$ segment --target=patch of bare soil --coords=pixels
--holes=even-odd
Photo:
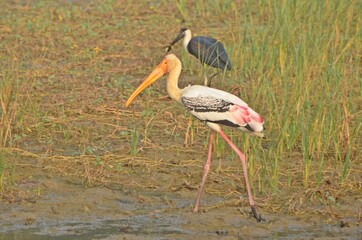
[[[52,158],[43,160],[30,157],[18,157],[16,171],[20,174],[12,189],[3,194],[0,209],[0,236],[4,239],[158,239],[247,239],[251,238],[304,239],[357,239],[361,236],[360,219],[355,218],[356,212],[361,211],[361,198],[352,197],[344,198],[350,204],[345,204],[343,208],[335,207],[344,213],[342,218],[327,218],[320,214],[325,208],[315,207],[308,212],[300,215],[281,211],[266,205],[259,204],[266,221],[258,223],[252,218],[244,193],[231,194],[232,197],[204,194],[201,208],[203,213],[195,214],[191,212],[197,191],[197,179],[188,182],[177,177],[181,174],[193,174],[193,166],[180,167],[180,163],[161,165],[147,169],[140,163],[118,159],[122,163],[123,171],[104,170],[106,166],[94,168],[89,174],[96,178],[103,178],[102,183],[97,183],[96,179],[78,177],[71,172],[61,174],[53,169],[56,163],[59,168],[59,161],[63,161],[66,170],[67,159]],[[80,159],[72,165],[73,173],[87,173],[85,162]],[[211,174],[209,184],[214,184],[227,188],[224,182],[220,182],[215,174]],[[77,164],[83,171],[75,170]],[[89,186],[89,181],[93,181],[93,185]],[[200,174],[202,167],[197,167]],[[209,192],[214,191],[209,185]],[[108,167],[113,164],[109,160]]]

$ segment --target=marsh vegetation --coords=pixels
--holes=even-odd
[[[361,219],[362,146],[361,139],[362,116],[361,43],[361,4],[357,1],[197,1],[1,1],[0,6],[0,186],[2,233],[12,224],[15,230],[42,226],[44,219],[66,218],[74,213],[82,223],[87,219],[121,220],[124,215],[132,222],[143,207],[142,215],[152,219],[146,210],[156,215],[158,219],[177,219],[179,228],[164,232],[173,238],[186,237],[195,232],[201,218],[207,226],[200,236],[231,237],[239,237],[246,232],[248,236],[286,236],[280,221],[285,225],[291,223],[307,232],[310,220],[318,228],[345,236],[358,236]],[[259,206],[269,222],[263,225],[254,222],[249,215],[241,169],[234,153],[221,138],[215,138],[214,161],[206,186],[202,207],[207,213],[192,216],[191,212],[206,157],[208,128],[198,121],[192,122],[191,141],[186,148],[183,144],[189,116],[183,109],[166,97],[165,82],[161,80],[140,96],[129,109],[124,107],[125,101],[139,83],[165,55],[165,47],[185,25],[196,35],[212,36],[222,41],[233,64],[233,69],[224,75],[218,75],[213,81],[213,87],[234,93],[247,102],[264,117],[267,138],[261,139],[248,136],[240,132],[225,128],[228,135],[247,155],[250,181]],[[203,76],[212,71],[187,54],[179,43],[171,50],[182,59],[183,69],[180,85],[203,84]],[[99,193],[94,205],[79,197],[94,192]],[[56,197],[71,192],[77,197],[56,201]],[[137,228],[124,228],[120,233],[137,235]],[[196,224],[194,229],[187,228],[187,221]],[[80,204],[65,204],[69,199]],[[126,202],[126,209],[116,209]],[[10,222],[11,213],[17,215]],[[109,203],[103,199],[109,195]],[[150,222],[144,221],[143,228]]]

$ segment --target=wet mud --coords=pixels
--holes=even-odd
[[[51,165],[43,162],[41,166],[35,165],[37,161],[33,161],[34,165],[29,165],[29,157],[23,163],[19,162],[17,171],[23,171],[23,178],[18,180],[13,192],[8,192],[2,199],[0,210],[0,239],[207,239],[338,239],[360,239],[362,232],[358,220],[354,218],[355,212],[360,210],[361,199],[357,199],[345,208],[345,212],[351,212],[350,218],[346,214],[343,219],[329,219],[322,216],[318,213],[318,207],[306,214],[299,215],[286,211],[274,211],[268,207],[258,207],[267,221],[258,223],[252,216],[245,197],[236,198],[228,198],[206,193],[202,199],[201,213],[193,214],[192,210],[197,190],[184,183],[174,182],[174,174],[165,174],[166,170],[158,171],[153,177],[159,178],[162,185],[151,187],[146,185],[134,186],[111,183],[105,183],[98,186],[87,186],[81,179],[76,177],[62,176],[51,171]],[[130,181],[138,180],[147,182],[150,175],[146,173],[128,176]],[[168,183],[173,190],[163,186]]]

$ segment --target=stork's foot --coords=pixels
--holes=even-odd
[[[198,206],[196,205],[193,210],[192,212],[194,213],[198,213],[199,211]]]
[[[254,217],[257,221],[258,222],[265,221],[265,219],[257,209],[255,206],[251,206],[252,213]]]

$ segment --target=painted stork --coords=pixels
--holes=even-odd
[[[231,70],[232,66],[231,62],[225,49],[222,43],[216,39],[209,37],[204,36],[200,36],[192,37],[191,29],[185,28],[181,28],[180,32],[174,40],[166,47],[166,51],[169,52],[174,44],[183,38],[183,45],[187,52],[199,59],[202,64],[206,64],[212,67],[220,69],[224,71],[227,70]],[[185,137],[184,145],[186,146],[188,141],[189,135],[189,131],[192,123],[192,119],[190,117]],[[212,78],[216,76],[220,72],[217,72],[209,77],[205,77],[204,86],[210,86]]]
[[[193,212],[198,212],[200,204],[201,197],[209,170],[211,163],[212,147],[212,143],[215,131],[219,133],[223,139],[227,142],[240,158],[243,170],[249,202],[253,215],[258,222],[264,219],[256,207],[253,198],[248,178],[246,162],[245,156],[233,143],[225,134],[221,129],[220,125],[224,125],[236,128],[253,135],[263,136],[263,121],[260,115],[252,109],[243,101],[235,95],[216,89],[200,85],[188,86],[182,89],[178,88],[178,81],[182,68],[180,60],[173,54],[168,54],[156,68],[138,87],[127,100],[126,107],[128,107],[137,95],[163,75],[168,73],[167,84],[167,91],[170,97],[186,108],[194,116],[211,128],[209,143],[208,155],[203,174],[195,205]]]
[[[232,65],[230,59],[229,61],[228,55],[223,45],[216,39],[204,36],[197,36],[192,38],[192,35],[190,30],[186,28],[182,28],[176,38],[167,46],[166,50],[168,53],[171,49],[171,47],[181,39],[183,38],[183,45],[187,52],[188,52],[200,60],[202,64],[206,64],[212,67],[217,68],[224,70],[231,70]]]

